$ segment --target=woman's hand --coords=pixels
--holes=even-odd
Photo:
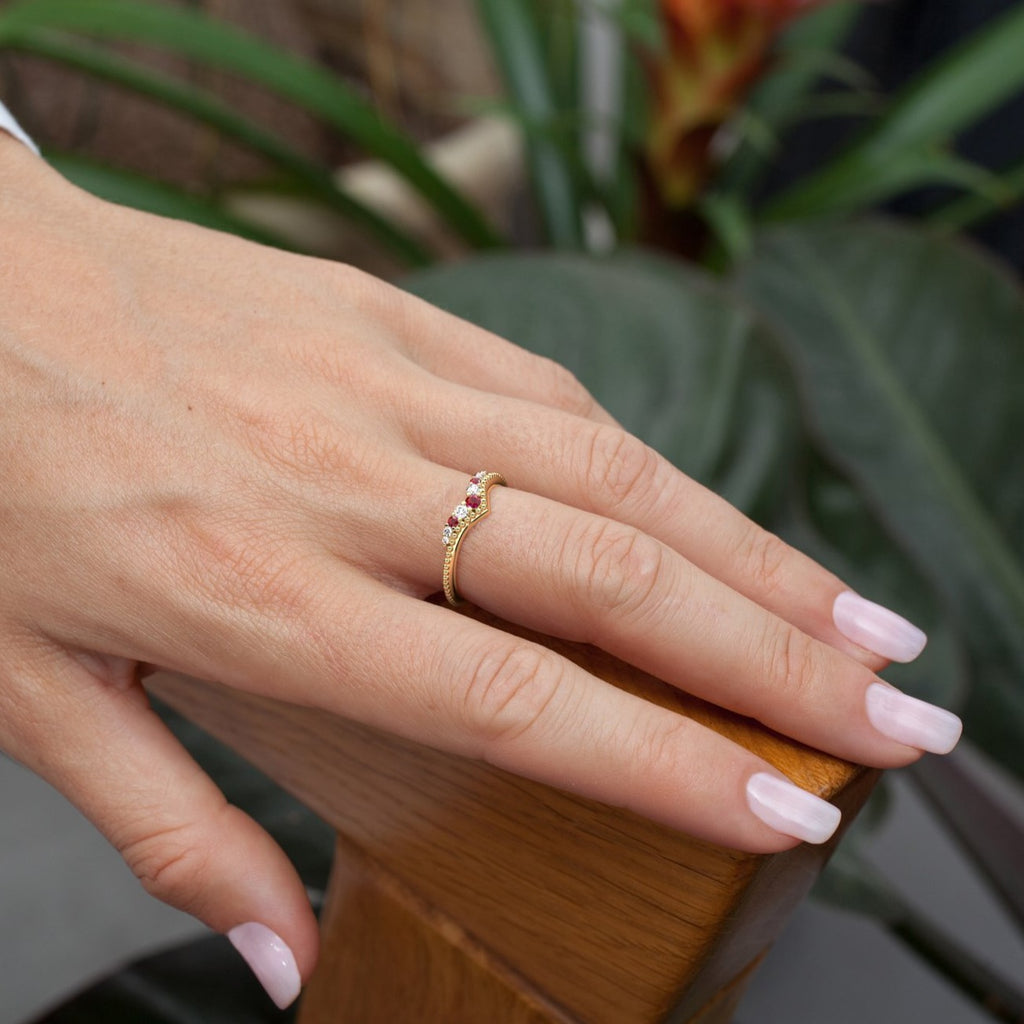
[[[468,533],[460,553],[459,588],[468,599],[510,620],[553,634],[594,643],[677,686],[842,758],[883,767],[906,765],[924,750],[949,751],[960,733],[956,716],[898,694],[874,675],[887,658],[914,658],[924,639],[910,624],[849,594],[838,579],[752,524],[625,432],[561,369],[359,272],[107,205],[71,187],[15,142],[0,135],[0,481],[0,746],[58,786],[107,834],[151,893],[232,936],[279,1004],[291,1001],[316,960],[317,932],[302,886],[282,852],[254,822],[228,804],[151,711],[138,681],[141,666],[157,666],[336,713],[633,810],[709,840],[751,851],[775,851],[832,834],[839,811],[793,786],[761,759],[689,720],[602,683],[551,652],[420,600],[441,585],[441,528],[475,470],[499,470],[512,486],[490,490],[492,514]]]

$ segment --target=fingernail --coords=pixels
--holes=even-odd
[[[835,600],[833,608],[833,620],[838,630],[849,640],[887,659],[901,663],[913,661],[925,647],[927,640],[926,634],[907,620],[881,605],[869,601],[849,590],[840,594]]]
[[[820,844],[831,837],[840,823],[841,813],[838,808],[789,782],[767,773],[754,773],[747,782],[746,792],[751,811],[761,820],[777,831],[810,843]]]
[[[903,693],[891,686],[881,683],[872,683],[866,691],[866,707],[869,720],[878,731],[890,738],[922,750],[938,754],[948,753],[956,746],[962,731],[962,723],[958,716],[946,710]]]
[[[285,1009],[298,997],[301,987],[301,980],[292,952],[285,942],[274,932],[260,923],[250,922],[232,928],[227,934],[235,948],[245,960],[263,987],[279,1009]]]

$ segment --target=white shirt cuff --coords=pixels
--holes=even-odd
[[[7,132],[30,148],[33,152],[39,155],[39,149],[30,137],[23,130],[2,102],[0,102],[0,129]]]

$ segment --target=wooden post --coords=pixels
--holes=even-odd
[[[555,1024],[726,1024],[748,977],[820,870],[834,843],[767,856],[745,854],[696,840],[636,816],[308,709],[298,708],[178,677],[153,677],[156,693],[250,759],[328,821],[340,836],[324,918],[322,961],[304,996],[299,1024]],[[840,805],[848,824],[864,800],[878,775],[787,741],[756,724],[693,699],[593,648],[533,636],[608,681],[699,720],[756,752],[806,788]],[[513,632],[531,635],[475,613],[471,614]]]

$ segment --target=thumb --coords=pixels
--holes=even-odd
[[[0,703],[7,705],[0,745],[66,795],[100,830],[119,851],[149,893],[227,935],[279,1008],[292,1003],[316,964],[319,931],[300,878],[280,847],[254,820],[230,804],[151,709],[130,661],[90,656],[75,658],[54,646],[28,662],[0,664]]]

